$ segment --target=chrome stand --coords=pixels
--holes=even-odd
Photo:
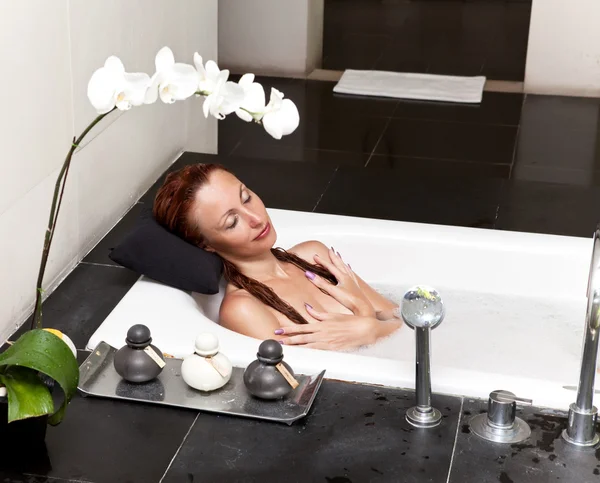
[[[432,407],[431,402],[430,348],[430,331],[441,323],[445,314],[444,306],[441,298],[435,289],[423,286],[411,288],[404,296],[401,311],[401,315],[405,323],[415,330],[416,342],[416,406],[409,408],[406,413],[406,421],[417,428],[433,428],[440,424],[442,417],[440,411]]]
[[[585,323],[584,338],[584,343],[578,389],[576,402],[570,405],[568,417],[568,425],[561,436],[569,443],[581,447],[595,446],[600,440],[596,431],[596,427],[598,410],[593,404],[594,387],[599,340],[600,312],[600,224],[594,234],[592,258],[587,290],[588,304]]]

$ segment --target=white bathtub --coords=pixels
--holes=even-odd
[[[269,210],[279,236],[277,245],[286,248],[304,240],[315,239],[336,247],[366,281],[399,300],[408,287],[417,284],[428,284],[438,289],[446,304],[447,318],[432,334],[432,383],[434,392],[485,398],[494,389],[506,389],[534,400],[534,404],[564,410],[575,399],[575,393],[561,386],[577,384],[586,302],[587,279],[593,239],[507,232],[377,220],[279,210]],[[89,340],[88,348],[93,349],[101,340],[120,348],[130,325],[141,323],[150,327],[156,345],[165,352],[180,358],[192,352],[195,336],[202,331],[213,331],[220,338],[222,350],[240,367],[254,360],[259,341],[227,330],[216,324],[221,295],[208,296],[183,292],[141,277]],[[285,346],[285,358],[297,372],[309,374],[325,369],[329,378],[414,389],[414,333],[405,325],[396,335],[361,354],[339,353]]]

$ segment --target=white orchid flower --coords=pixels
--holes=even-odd
[[[272,87],[271,92],[270,101],[266,108],[266,112],[262,118],[262,122],[265,129],[272,137],[279,140],[282,136],[290,134],[295,131],[299,124],[299,113],[295,104],[289,99],[284,99],[284,94]]]
[[[237,110],[244,99],[244,92],[242,87],[235,83],[227,80],[229,72],[225,70],[220,72],[217,82],[212,91],[206,98],[203,105],[204,116],[207,117],[209,113],[218,119],[223,119],[229,114]]]
[[[181,63],[176,63],[171,49],[167,47],[163,47],[157,54],[155,60],[156,72],[153,76],[145,97],[145,103],[150,104],[155,102],[159,95],[163,102],[169,104],[179,100],[185,100],[194,94],[198,87],[197,73],[192,65]]]
[[[114,56],[110,56],[106,61],[103,67],[96,70],[90,79],[88,84],[87,95],[93,107],[97,110],[98,114],[104,114],[110,111],[116,107],[121,110],[127,110],[134,106],[138,106],[143,104],[147,88],[150,82],[150,77],[144,73],[127,73],[121,60]]]
[[[264,114],[266,109],[265,102],[265,95],[264,90],[261,84],[254,82],[255,77],[254,74],[249,73],[242,76],[238,83],[242,87],[244,94],[244,98],[240,106],[236,111],[237,116],[241,119],[247,122],[260,119]]]
[[[194,63],[196,67],[198,79],[198,86],[199,94],[206,95],[204,96],[211,94],[215,89],[218,83],[221,72],[216,62],[211,60],[207,61],[206,66],[204,66],[202,57],[196,52],[193,57]],[[228,77],[230,71],[226,71]]]
[[[229,70],[220,70],[218,66],[214,61],[208,60],[204,66],[202,57],[196,52],[194,55],[194,63],[196,67],[198,79],[198,94],[206,96],[203,106],[203,111],[206,118],[210,114],[219,119],[223,119],[229,114],[237,110],[244,98],[244,92],[242,87],[235,83],[227,80],[230,74]]]

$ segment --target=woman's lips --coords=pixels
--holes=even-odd
[[[271,228],[270,222],[269,224],[268,222],[263,230],[254,240],[259,240],[265,237],[270,232]]]

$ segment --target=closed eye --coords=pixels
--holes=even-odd
[[[234,218],[233,222],[229,224],[226,228],[227,229],[234,229],[238,222],[238,218],[237,214]]]

